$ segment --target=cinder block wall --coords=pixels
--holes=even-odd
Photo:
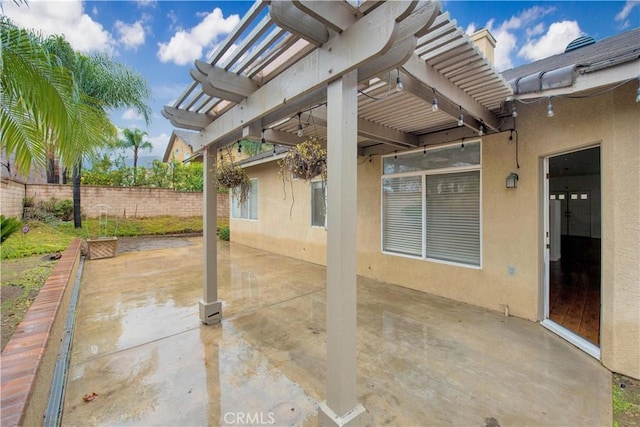
[[[23,210],[23,200],[26,191],[24,183],[10,178],[3,177],[1,180],[0,195],[0,213],[8,217],[13,217],[22,218]]]
[[[98,216],[99,210],[95,205],[104,204],[109,206],[108,214],[126,218],[160,216],[167,215],[185,217],[202,215],[203,192],[181,192],[170,189],[138,187],[81,186],[81,206],[83,214],[92,217]],[[34,198],[34,202],[44,201],[53,197],[59,200],[67,199],[72,200],[72,186],[68,185],[42,184],[28,184],[25,196]],[[219,217],[229,217],[229,196],[225,194],[218,194],[217,200]]]

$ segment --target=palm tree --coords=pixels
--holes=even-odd
[[[111,125],[107,117],[90,103],[80,101],[87,98],[75,91],[73,76],[69,70],[58,63],[55,57],[45,47],[45,41],[39,36],[29,31],[17,28],[5,17],[0,17],[0,130],[2,134],[0,149],[5,150],[8,157],[13,155],[19,173],[27,174],[32,165],[45,166],[52,141],[56,141],[53,147],[57,156],[66,163],[73,164],[77,161],[79,153],[77,144],[63,142],[74,141],[88,142],[97,139]]]
[[[54,53],[62,65],[71,71],[77,91],[83,95],[87,104],[100,110],[107,117],[107,109],[118,109],[126,107],[131,107],[135,109],[144,117],[146,124],[150,123],[151,110],[147,103],[150,97],[150,90],[146,81],[143,77],[123,65],[104,55],[87,56],[75,52],[63,36],[54,36],[47,39],[46,46],[49,52]],[[73,165],[74,226],[81,229],[80,192],[82,156]],[[102,141],[91,146],[95,148],[107,144],[115,138],[115,133],[104,134]],[[85,155],[93,154],[96,150],[86,150]]]
[[[147,137],[147,133],[135,128],[132,129],[124,128],[123,133],[125,139],[120,141],[118,145],[122,148],[129,148],[133,149],[133,184],[136,185],[136,173],[139,154],[139,150],[147,149],[150,150],[153,148],[151,142],[143,140],[146,135]]]
[[[0,17],[0,130],[1,134],[0,151],[5,150],[8,156],[14,156],[20,172],[27,173],[33,164],[45,166],[48,152],[54,152],[65,164],[74,166],[74,221],[77,228],[81,227],[80,208],[80,172],[83,157],[90,156],[99,148],[115,137],[115,129],[108,116],[107,109],[133,108],[143,115],[147,124],[150,120],[151,110],[147,103],[150,97],[150,91],[143,77],[104,55],[88,56],[76,53],[62,36],[55,36],[44,39],[30,31],[18,28],[5,17]]]

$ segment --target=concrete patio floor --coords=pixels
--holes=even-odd
[[[223,303],[223,322],[213,327],[200,324],[197,305],[202,293],[202,238],[190,238],[184,246],[122,254],[114,258],[85,262],[62,425],[287,425],[315,425],[318,402],[325,399],[325,267],[230,243],[219,242],[219,295]],[[360,402],[367,408],[367,425],[465,425],[482,426],[532,425],[611,426],[611,374],[598,362],[535,323],[395,286],[358,278],[358,389]],[[93,402],[84,402],[82,396],[94,392],[99,395]]]

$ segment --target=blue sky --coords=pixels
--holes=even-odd
[[[161,1],[151,0],[129,1],[29,0],[27,5],[16,6],[12,0],[2,0],[3,12],[23,27],[36,29],[46,35],[62,33],[77,50],[87,53],[104,52],[111,54],[117,61],[127,65],[145,77],[153,91],[153,122],[148,126],[132,111],[112,111],[111,118],[119,128],[138,127],[147,131],[154,148],[151,154],[162,157],[173,127],[160,114],[162,106],[173,102],[191,82],[189,71],[195,59],[206,59],[215,46],[223,40],[253,3],[244,1]],[[570,41],[581,35],[589,35],[599,40],[640,26],[640,0],[625,1],[457,1],[445,0],[442,4],[459,26],[470,33],[481,27],[488,28],[497,40],[495,64],[500,71],[562,52]]]

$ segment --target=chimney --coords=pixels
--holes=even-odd
[[[473,33],[470,38],[474,43],[478,49],[482,52],[492,66],[494,63],[494,49],[496,45],[496,40],[490,32],[486,29],[482,28]]]

